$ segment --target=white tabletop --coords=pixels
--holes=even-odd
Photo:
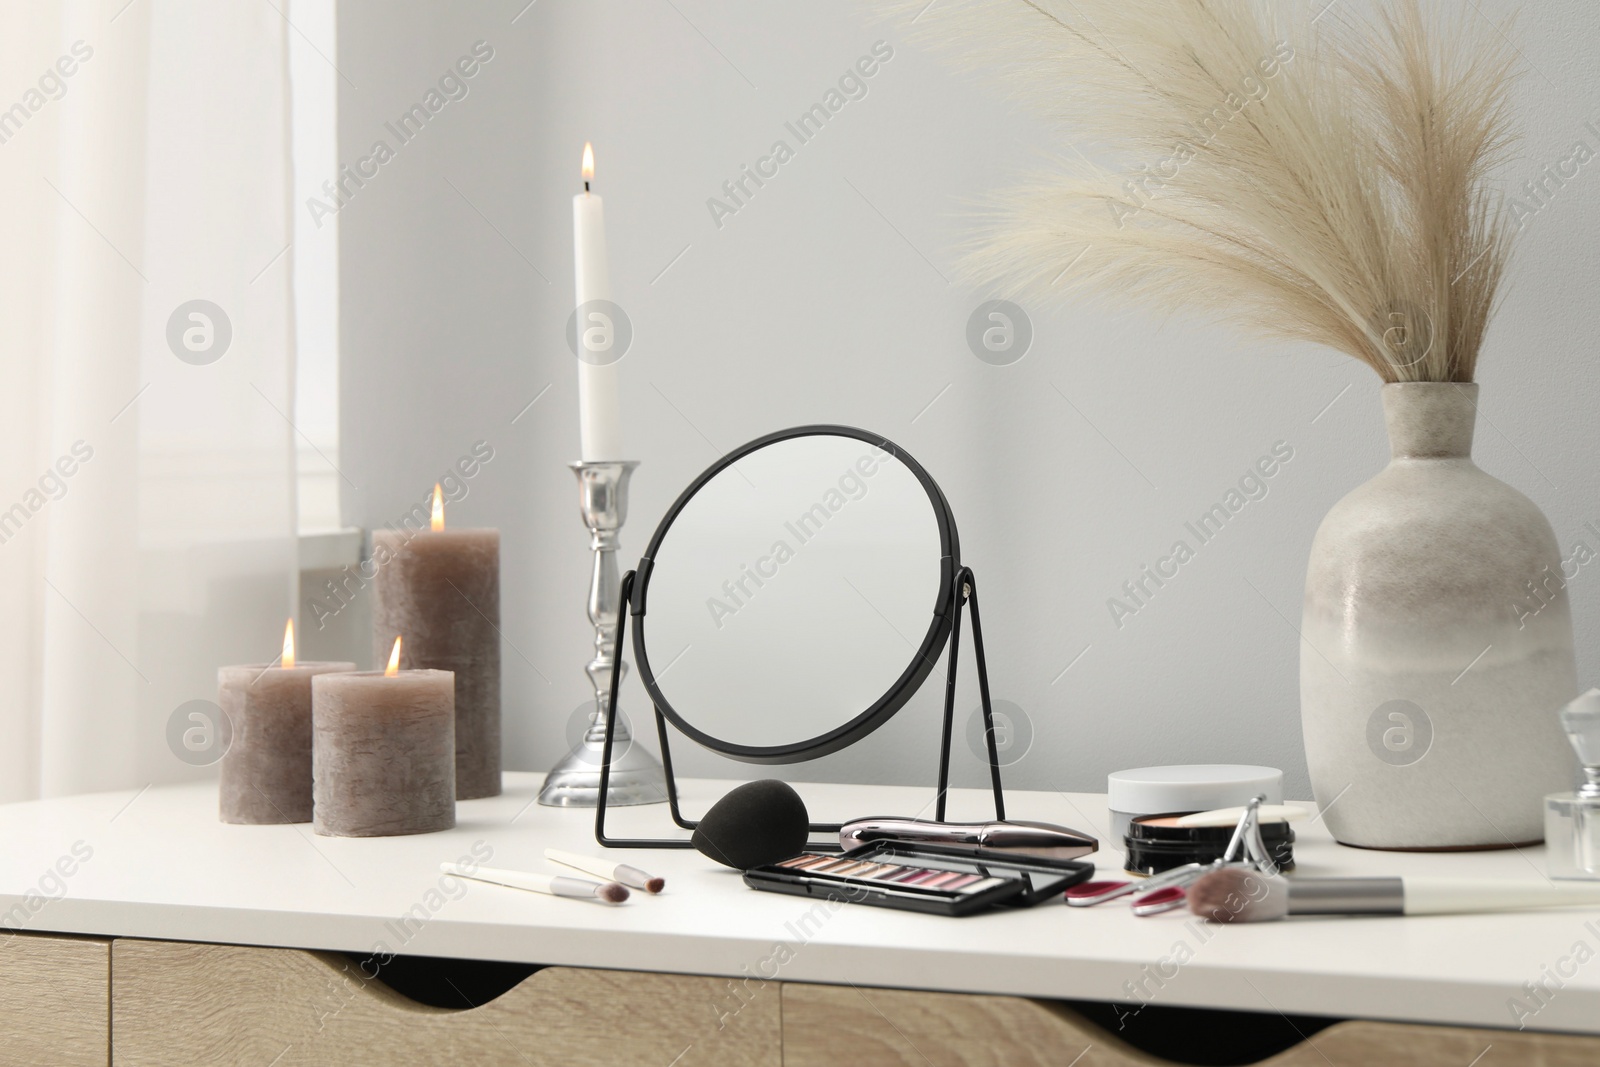
[[[547,845],[594,854],[592,812],[535,805],[539,775],[508,773],[502,797],[461,803],[454,831],[400,839],[317,838],[308,826],[237,827],[218,823],[214,782],[0,805],[0,927],[35,931],[469,958],[818,982],[1116,1001],[1600,1033],[1600,909],[1462,917],[1298,918],[1276,923],[1212,927],[1181,911],[1140,920],[1119,903],[1072,910],[1058,903],[956,919],[847,904],[812,913],[818,901],[749,890],[737,875],[690,851],[608,852],[667,878],[667,893],[613,908],[475,883],[443,894],[437,864],[489,848],[494,866],[550,871],[541,854]],[[1336,846],[1318,823],[1297,823],[1298,873],[1306,875],[1443,874],[1537,879],[1544,871],[1543,849],[1443,855],[1368,852]],[[800,787],[816,819],[924,812],[931,790],[814,784]],[[1007,814],[1076,826],[1105,840],[1107,815],[1100,795],[1013,792]],[[664,806],[616,810],[612,832],[660,836],[668,822]],[[732,783],[684,781],[685,810],[696,815]],[[983,818],[983,793],[955,791],[950,817]],[[1122,857],[1109,845],[1095,858],[1115,871]]]

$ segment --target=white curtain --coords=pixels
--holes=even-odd
[[[180,0],[30,2],[0,7],[0,328],[0,737],[0,800],[125,788],[213,773],[175,756],[167,740],[168,718],[187,701],[214,698],[218,664],[271,661],[295,599],[292,262],[287,35],[293,32],[273,4]]]

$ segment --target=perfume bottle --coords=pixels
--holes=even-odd
[[[1545,827],[1549,873],[1552,878],[1600,880],[1600,688],[1592,688],[1559,711],[1561,723],[1583,767],[1585,780],[1577,792],[1553,794],[1546,797]]]

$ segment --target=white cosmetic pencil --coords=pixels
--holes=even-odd
[[[561,875],[550,875],[485,867],[467,867],[456,863],[444,862],[439,865],[442,872],[464,878],[496,885],[555,896],[579,899],[592,899],[611,905],[620,904],[629,898],[629,889],[615,882],[604,883]]]
[[[598,877],[611,880],[653,894],[662,892],[665,885],[664,879],[627,864],[618,863],[602,858],[592,857],[553,848],[546,848],[544,854],[548,860]]]

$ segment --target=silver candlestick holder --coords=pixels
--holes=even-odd
[[[628,666],[617,654],[620,580],[616,557],[619,546],[618,533],[626,518],[628,483],[638,461],[572,462],[580,487],[580,512],[590,535],[594,561],[586,611],[595,631],[595,656],[585,669],[594,690],[594,705],[585,735],[549,773],[537,799],[546,806],[595,807],[598,803],[606,730],[606,712],[614,670],[620,682]],[[627,726],[619,713],[615,729],[606,801],[608,806],[658,803],[666,800],[663,766],[652,754],[633,743]]]

